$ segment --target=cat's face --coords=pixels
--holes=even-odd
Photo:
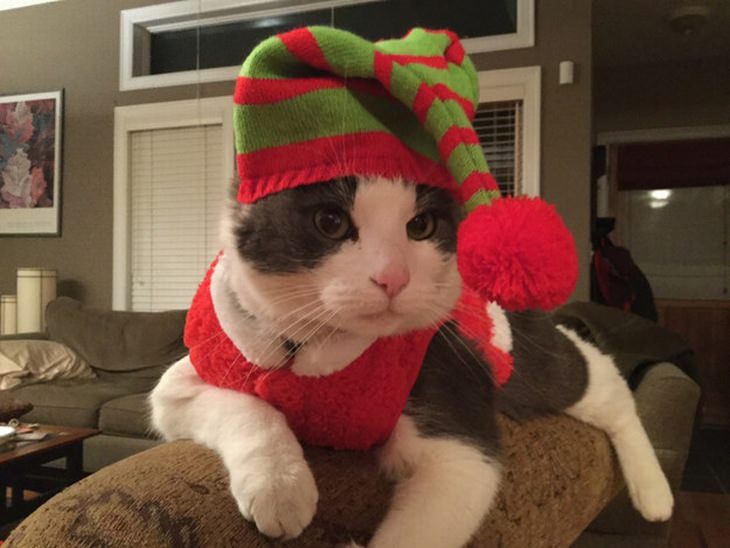
[[[305,340],[319,324],[355,334],[379,337],[431,326],[447,316],[457,300],[461,288],[455,257],[457,228],[463,212],[448,191],[379,178],[348,178],[279,192],[248,206],[237,205],[223,229],[227,255],[234,256],[231,284],[243,307],[274,322],[287,337],[295,341]]]

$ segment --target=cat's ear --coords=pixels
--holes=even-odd
[[[457,255],[460,273],[465,283],[488,301],[492,301],[509,310],[541,309],[548,310],[564,303],[570,296],[576,284],[578,272],[576,248],[573,238],[554,207],[538,198],[521,197],[517,198],[508,197],[495,200],[490,205],[482,205],[473,210],[461,225],[459,230]]]

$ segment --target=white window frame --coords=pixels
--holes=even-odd
[[[129,310],[131,297],[131,277],[130,258],[131,253],[130,198],[129,166],[130,162],[130,133],[137,131],[219,124],[222,126],[224,147],[223,158],[223,175],[225,181],[232,181],[234,176],[233,104],[229,96],[211,98],[116,107],[114,115],[114,185],[113,198],[114,202],[113,219],[113,300],[112,305],[114,310]]]
[[[184,29],[198,24],[198,15],[202,25],[281,15],[382,0],[315,0],[297,5],[275,8],[267,7],[273,0],[184,0],[162,4],[125,10],[120,12],[120,52],[119,75],[121,91],[153,88],[209,82],[235,80],[241,66],[234,66],[176,72],[167,74],[134,76],[134,27],[140,25],[152,31]],[[465,39],[463,43],[468,53],[474,53],[532,47],[535,43],[535,0],[517,0],[517,32],[499,35]],[[237,7],[248,6],[254,8],[259,4],[260,9],[253,9],[248,13],[231,15],[230,10]]]
[[[0,3],[0,11],[10,10],[24,8],[41,4],[57,2],[62,0],[2,0]]]
[[[523,127],[521,128],[522,146],[522,163],[521,168],[523,182],[521,190],[521,194],[532,196],[540,196],[541,90],[541,66],[536,66],[484,71],[478,73],[480,103],[522,100]]]

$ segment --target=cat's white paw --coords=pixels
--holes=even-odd
[[[312,520],[315,513],[318,499],[318,492],[313,475],[307,463],[302,458],[263,467],[246,466],[246,470],[231,471],[231,489],[240,511],[245,518],[255,523],[260,532],[270,537],[289,539],[297,537]]]
[[[627,485],[630,497],[634,506],[646,520],[654,522],[659,521],[666,521],[670,519],[673,509],[674,501],[671,489],[665,477],[659,470],[657,474],[652,474],[653,477],[643,477],[636,481],[627,481]]]

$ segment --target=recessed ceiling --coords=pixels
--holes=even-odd
[[[593,59],[595,67],[664,63],[726,57],[730,63],[730,1],[726,0],[593,0]],[[694,33],[684,35],[672,29],[670,22],[672,10],[688,6],[697,6],[710,8],[706,23]]]

